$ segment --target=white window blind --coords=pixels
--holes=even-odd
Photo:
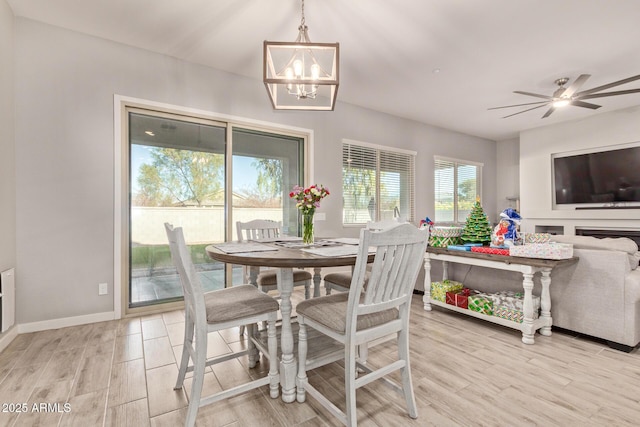
[[[460,223],[465,221],[476,199],[481,196],[481,176],[482,164],[460,160],[443,158],[436,156],[434,162],[435,204],[435,221]]]
[[[415,153],[361,143],[350,142],[343,142],[343,224],[364,224],[369,221],[377,221],[399,217],[410,221],[414,221],[414,197]]]

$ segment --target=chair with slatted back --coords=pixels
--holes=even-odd
[[[182,388],[186,373],[193,371],[193,381],[185,425],[189,427],[194,426],[199,407],[228,398],[268,384],[271,398],[277,398],[279,394],[279,380],[277,351],[276,322],[279,305],[275,299],[258,290],[255,286],[246,284],[209,292],[204,292],[184,239],[182,228],[165,223],[165,227],[169,242],[173,262],[178,271],[184,294],[185,310],[185,330],[182,354],[175,390]],[[206,367],[248,354],[250,369],[256,366],[258,355],[254,333],[256,322],[267,322],[268,353],[263,355],[269,359],[269,372],[266,376],[202,398],[202,389]],[[247,325],[247,348],[243,351],[229,353],[207,360],[208,333]],[[192,365],[188,365],[191,358]]]
[[[361,229],[359,251],[349,291],[303,301],[296,306],[299,329],[298,351],[297,398],[299,402],[305,401],[307,393],[313,397],[344,424],[350,426],[357,426],[356,399],[356,389],[378,379],[384,379],[404,395],[410,418],[418,418],[410,371],[409,350],[409,318],[412,293],[426,251],[428,234],[410,224],[399,224],[395,227],[378,231]],[[307,371],[344,358],[345,379],[346,413],[341,410],[308,381]],[[357,362],[357,347],[385,337],[396,333],[399,359],[387,365],[374,369]],[[309,327],[343,344],[345,349],[314,360],[312,366],[307,366],[307,331]],[[376,247],[375,259],[372,264],[366,292],[364,288],[368,251],[369,247]],[[402,386],[384,377],[397,370],[401,370]],[[356,378],[357,367],[365,372]]]
[[[281,222],[266,220],[255,220],[247,222],[236,222],[237,233],[239,242],[246,240],[253,240],[258,241],[266,239],[274,239],[281,236]],[[259,273],[256,279],[256,284],[260,290],[266,292],[277,289],[277,277],[276,270],[267,270]],[[310,291],[312,280],[312,276],[310,272],[303,270],[294,270],[293,275],[294,286],[305,286],[305,299],[310,298]],[[247,269],[245,269],[245,281],[249,281]]]
[[[325,275],[323,278],[326,295],[330,295],[333,289],[340,292],[345,292],[349,291],[352,277],[352,272],[333,272]],[[398,225],[401,222],[393,218],[388,220],[384,220],[377,222],[367,222],[366,228],[372,230],[381,230]]]

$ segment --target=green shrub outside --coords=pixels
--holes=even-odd
[[[131,269],[144,268],[161,268],[166,267],[168,268],[173,266],[169,246],[168,245],[156,245],[138,246],[131,248]],[[188,245],[190,251],[192,260],[194,264],[206,264],[214,262],[206,255],[205,248],[208,244]]]

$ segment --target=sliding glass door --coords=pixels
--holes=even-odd
[[[209,259],[204,251],[205,245],[235,239],[235,222],[261,218],[282,221],[285,232],[296,234],[298,227],[295,207],[288,197],[288,192],[293,185],[304,181],[304,137],[287,135],[235,126],[229,123],[143,110],[131,109],[127,113],[129,134],[128,189],[129,193],[128,258],[127,311],[141,307],[182,300],[182,289],[171,260],[164,227],[165,221],[182,227],[192,255],[192,259],[205,290],[213,290],[244,281],[240,266],[225,266]]]
[[[298,235],[298,211],[288,195],[294,185],[304,182],[303,169],[304,158],[303,141],[298,137],[291,137],[246,129],[234,128],[232,133],[233,137],[233,167],[232,180],[233,184],[232,213],[233,221],[249,221],[255,219],[268,219],[282,222],[284,234]],[[235,225],[233,231],[233,240],[237,239]]]

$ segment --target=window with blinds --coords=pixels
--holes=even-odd
[[[435,207],[435,222],[447,222],[460,223],[465,221],[472,208],[476,198],[481,196],[481,180],[482,164],[478,163],[435,156],[434,161]]]
[[[413,152],[351,141],[343,141],[342,167],[343,173],[343,225],[358,225],[365,224],[369,221],[378,221],[399,217],[410,221],[414,221],[414,204],[415,190],[414,186],[415,164],[415,152]]]

